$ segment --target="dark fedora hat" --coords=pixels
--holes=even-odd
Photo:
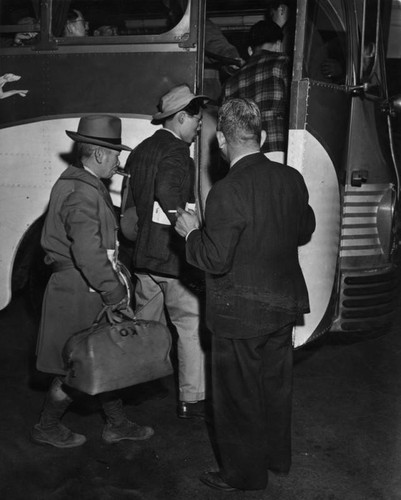
[[[89,115],[81,118],[79,123],[77,132],[70,131],[66,131],[66,133],[73,141],[92,144],[102,146],[110,149],[131,151],[133,149],[120,143],[121,142],[121,121],[118,117],[110,115]]]

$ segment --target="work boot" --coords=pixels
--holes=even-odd
[[[129,420],[125,415],[121,399],[115,399],[107,400],[101,398],[102,406],[107,422],[103,429],[102,437],[104,441],[110,444],[125,440],[145,440],[149,438],[154,434],[154,430],[150,427],[146,426],[141,426]]]
[[[53,381],[51,386],[46,396],[39,423],[35,425],[31,433],[32,440],[41,444],[47,444],[59,448],[70,448],[80,446],[86,442],[86,437],[80,434],[72,432],[70,429],[61,424],[61,419],[70,404],[73,400],[62,390],[62,380],[57,377]]]

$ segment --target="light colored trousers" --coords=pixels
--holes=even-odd
[[[152,274],[135,273],[137,280],[135,288],[136,312],[137,319],[155,320],[166,324],[164,305],[166,308],[170,319],[176,328],[178,335],[177,347],[179,396],[179,401],[195,402],[205,399],[205,364],[204,353],[201,347],[199,333],[199,325],[200,307],[198,297],[185,287],[179,279],[164,277]]]

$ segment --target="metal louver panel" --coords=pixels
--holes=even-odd
[[[344,205],[341,234],[340,258],[350,258],[360,257],[379,256],[383,255],[383,247],[380,240],[378,226],[378,210],[380,202],[389,189],[389,184],[370,184],[359,187],[348,186],[344,196]]]

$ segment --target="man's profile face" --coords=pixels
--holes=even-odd
[[[77,17],[75,20],[71,20],[67,22],[67,29],[66,29],[68,36],[75,37],[80,37],[87,36],[88,30],[88,23],[84,18],[81,12],[79,11],[74,11],[77,13]]]
[[[195,140],[197,134],[201,127],[202,116],[201,112],[196,115],[191,115],[183,111],[183,118],[184,116],[183,122],[181,126],[181,136],[184,141],[190,144]]]
[[[120,151],[118,151],[106,148],[102,148],[103,153],[101,165],[100,163],[98,170],[98,175],[102,178],[108,179],[112,177],[115,173],[120,164],[119,159]]]
[[[284,26],[288,19],[288,8],[285,4],[281,4],[277,9],[271,8],[270,10],[270,14],[272,21],[276,23],[278,26],[282,28]]]

